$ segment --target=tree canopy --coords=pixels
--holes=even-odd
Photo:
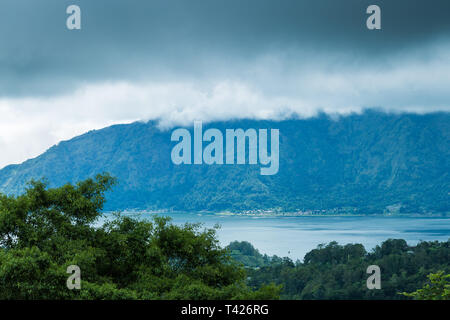
[[[448,294],[449,276],[444,274],[450,273],[450,241],[442,242],[420,242],[416,245],[410,246],[402,239],[388,239],[369,252],[360,244],[352,244],[340,245],[336,242],[320,245],[315,249],[306,254],[303,260],[294,262],[288,258],[273,257],[263,256],[249,244],[231,243],[230,247],[234,258],[244,264],[247,268],[249,279],[248,284],[254,288],[258,288],[267,283],[275,283],[283,286],[280,298],[287,299],[406,299],[407,297],[419,299],[433,299],[442,298],[449,299]],[[381,290],[367,290],[366,281],[369,275],[365,272],[370,265],[378,265],[381,270]],[[426,285],[427,275],[431,283]],[[414,292],[411,294],[402,294],[402,292]]]
[[[290,258],[263,255],[248,242],[232,242],[226,249],[219,246],[215,228],[207,229],[198,224],[173,225],[168,217],[155,216],[149,221],[119,213],[104,215],[105,194],[116,184],[116,180],[107,173],[74,184],[67,184],[58,188],[48,188],[44,181],[31,181],[25,192],[19,196],[0,195],[0,299],[276,299],[280,297],[289,299],[448,299],[450,242],[421,242],[411,247],[403,239],[388,239],[368,253],[361,244],[340,245],[335,242],[319,246],[305,255],[303,261],[293,262]],[[368,290],[365,282],[367,278],[366,270],[368,265],[377,265],[381,267],[382,290]],[[70,290],[66,285],[69,275],[66,268],[75,265],[81,269],[81,290]]]
[[[152,221],[144,221],[117,213],[110,220],[101,215],[105,199],[104,194],[117,182],[110,175],[104,174],[75,184],[67,184],[59,188],[48,189],[43,181],[32,181],[24,194],[16,197],[0,195],[0,299],[271,299],[278,298],[280,287],[269,285],[253,291],[245,283],[246,275],[244,269],[233,261],[228,250],[220,247],[214,229],[203,229],[199,224],[188,224],[177,226],[171,223],[169,218],[155,216]],[[69,290],[66,285],[67,278],[71,275],[66,272],[69,265],[77,265],[81,271],[81,290]]]
[[[403,295],[413,298],[417,300],[450,300],[450,274],[445,274],[442,270],[436,273],[432,273],[428,275],[429,283],[425,284],[422,288],[415,291],[411,293],[403,293]]]

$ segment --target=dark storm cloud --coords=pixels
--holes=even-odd
[[[410,50],[441,41],[447,42],[450,31],[450,1],[444,0],[427,1],[421,0],[312,0],[308,1],[296,0],[150,0],[2,0],[0,4],[0,96],[48,95],[69,90],[83,83],[122,80],[138,81],[151,79],[164,80],[191,78],[208,80],[222,77],[247,76],[243,70],[248,63],[267,53],[274,54],[282,58],[286,66],[336,61],[343,68],[348,64],[383,63],[388,55],[398,55],[407,59]],[[69,4],[78,4],[82,10],[82,31],[68,31],[65,26],[66,9]],[[371,4],[378,4],[382,10],[382,31],[370,31],[365,28],[366,8]]]
[[[214,0],[0,0],[0,167],[12,163],[18,163],[40,154],[54,144],[93,129],[137,120],[156,119],[165,128],[180,124],[192,124],[193,120],[214,121],[243,118],[260,119],[281,119],[294,115],[310,117],[322,112],[333,114],[346,114],[370,107],[378,107],[395,112],[417,112],[450,111],[450,1],[446,0]],[[80,5],[82,12],[82,31],[69,31],[66,27],[66,8],[73,4]],[[366,28],[366,8],[373,4],[380,5],[382,12],[382,30],[370,31]]]

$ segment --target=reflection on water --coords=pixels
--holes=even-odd
[[[294,260],[303,258],[306,253],[315,248],[318,244],[336,241],[340,244],[355,243],[362,243],[368,251],[388,238],[405,239],[411,246],[421,240],[428,241],[434,240],[447,241],[450,236],[450,218],[387,217],[381,216],[374,217],[348,216],[342,216],[326,217],[322,216],[280,217],[223,216],[210,214],[186,213],[172,213],[163,215],[172,217],[174,224],[194,223],[201,222],[207,227],[212,227],[216,224],[220,224],[221,228],[218,232],[218,238],[223,246],[235,240],[251,242],[260,252],[270,255],[287,256]],[[145,219],[150,218],[151,214],[144,213],[139,216]]]

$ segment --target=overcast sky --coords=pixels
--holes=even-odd
[[[38,155],[54,144],[92,129],[138,120],[159,119],[163,127],[191,123],[195,119],[206,121],[241,117],[268,119],[281,119],[295,114],[306,117],[313,116],[319,111],[344,114],[374,107],[396,112],[410,111],[417,112],[450,111],[450,0],[440,0],[214,0],[0,0],[0,168],[11,163],[18,163]],[[82,30],[70,31],[66,29],[66,8],[72,4],[80,5],[82,14]],[[369,31],[366,27],[366,8],[372,4],[380,5],[382,12],[382,30]]]

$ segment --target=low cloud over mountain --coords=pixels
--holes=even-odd
[[[109,194],[108,209],[140,208],[144,209],[205,210],[246,210],[278,208],[285,211],[304,210],[338,210],[342,212],[381,213],[388,211],[411,213],[449,213],[450,167],[450,113],[435,113],[423,115],[407,114],[389,114],[371,111],[358,114],[332,119],[324,115],[304,120],[266,121],[245,120],[210,123],[206,126],[224,130],[228,128],[275,128],[280,130],[280,161],[278,174],[271,176],[261,176],[259,165],[174,165],[171,160],[171,150],[175,143],[170,141],[171,130],[160,130],[155,122],[118,125],[87,133],[71,140],[60,143],[38,157],[18,165],[9,166],[0,171],[0,192],[15,194],[23,191],[27,181],[44,177],[54,186],[75,182],[105,171],[119,178],[119,184],[113,193]]]

